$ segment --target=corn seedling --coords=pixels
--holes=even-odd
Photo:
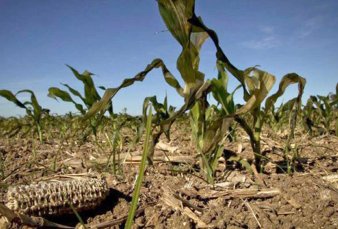
[[[278,107],[276,108],[274,104],[271,108],[271,111],[266,114],[266,121],[270,128],[275,132],[279,131],[280,130],[289,122],[290,112],[291,112],[294,105],[294,100],[290,100],[284,104],[283,103]]]
[[[111,150],[111,152],[109,156],[107,162],[106,167],[107,169],[110,164],[110,163],[112,157],[112,163],[111,161],[113,172],[113,174],[116,175],[116,172],[120,169],[115,166],[120,163],[120,157],[119,157],[121,150],[123,147],[123,137],[121,133],[121,131],[122,127],[126,124],[126,120],[127,121],[123,115],[119,115],[113,120],[112,127],[112,133],[111,138],[106,132],[105,136],[107,140]]]
[[[184,88],[180,86],[178,81],[170,72],[164,63],[161,59],[156,59],[141,72],[132,78],[125,79],[119,87],[107,89],[101,100],[95,103],[86,115],[87,118],[91,117],[97,113],[105,109],[108,104],[108,101],[121,89],[131,85],[137,81],[143,81],[146,75],[155,68],[161,68],[165,81],[172,87],[176,89],[177,93],[183,97],[185,102],[183,106],[175,112],[168,115],[161,111],[157,103],[153,101],[154,108],[159,110],[158,115],[154,115],[158,120],[154,120],[159,127],[159,131],[152,134],[153,142],[155,144],[163,132],[168,136],[172,123],[180,116],[190,109],[194,104],[210,86],[210,84],[204,81],[204,74],[198,71],[199,59],[199,51],[203,43],[207,39],[207,34],[191,25],[188,20],[192,15],[194,2],[182,1],[169,1],[159,0],[158,3],[160,13],[170,32],[182,47],[182,51],[177,60],[177,67],[185,84]],[[151,160],[151,157],[147,158]],[[159,114],[164,114],[164,116]]]
[[[167,98],[167,97],[164,98],[164,102],[162,103],[158,102],[156,96],[152,96],[154,97],[149,97],[145,98],[143,105],[143,117],[147,117],[147,113],[146,113],[149,105],[147,105],[151,103],[153,108],[156,113],[152,115],[152,124],[151,143],[150,147],[149,154],[147,157],[149,163],[152,163],[152,159],[154,151],[155,146],[158,142],[161,135],[162,135],[163,132],[170,141],[170,130],[172,123],[168,123],[165,125],[163,125],[164,122],[172,117],[175,113],[175,108],[171,106],[168,107]]]
[[[26,89],[27,90],[22,90],[17,92],[15,96],[11,91],[7,90],[0,90],[0,96],[4,97],[6,99],[14,103],[19,107],[25,109],[26,113],[33,121],[37,131],[39,138],[40,142],[44,141],[43,140],[42,133],[42,128],[41,121],[44,113],[48,113],[48,109],[43,109],[39,104],[35,95],[33,91]],[[16,95],[20,94],[22,93],[29,93],[31,96],[29,101],[22,102],[17,99]]]
[[[249,68],[243,71],[235,67],[226,56],[219,44],[219,41],[216,33],[210,29],[202,22],[201,18],[197,17],[194,13],[189,20],[189,22],[207,33],[213,42],[216,48],[216,56],[218,61],[222,63],[225,68],[239,81],[242,87],[244,96],[244,100],[246,104],[239,108],[234,115],[235,119],[247,133],[250,138],[251,144],[255,157],[255,164],[260,167],[261,161],[260,133],[264,122],[264,114],[261,108],[261,104],[268,94],[275,82],[275,77],[267,72],[260,70],[255,67]],[[297,98],[298,106],[300,106],[300,99],[302,95],[305,84],[305,79],[293,73],[284,76],[279,86],[279,90],[273,95],[268,98],[265,105],[265,109],[268,110],[284,92],[289,85],[293,83],[298,83],[299,87],[299,93]],[[245,119],[239,116],[248,112],[252,117],[252,124],[250,125]],[[293,120],[295,120],[297,116],[293,115]]]
[[[338,102],[337,91],[336,94],[332,94],[327,96],[319,96],[321,95],[314,96],[310,96],[305,107],[304,106],[305,123],[309,131],[312,132],[312,127],[316,127],[319,129],[324,129],[326,133],[330,134],[331,127],[333,124],[335,129],[334,131],[337,136],[338,125],[336,120],[336,124],[335,122],[338,109]],[[338,83],[337,86],[338,89]]]
[[[74,76],[83,83],[84,89],[84,96],[78,91],[66,84],[63,84],[69,91],[73,96],[77,97],[81,100],[83,104],[77,103],[68,92],[60,89],[56,87],[52,87],[47,91],[49,91],[48,96],[55,99],[59,98],[64,101],[73,103],[76,108],[82,115],[86,115],[86,109],[89,109],[93,106],[93,104],[101,99],[101,97],[96,89],[94,82],[92,78],[93,74],[87,71],[85,71],[81,74],[73,68],[67,65],[71,70]],[[109,100],[109,106],[99,114],[96,115],[89,120],[92,131],[96,137],[98,127],[101,123],[103,118],[103,114],[107,111],[112,115],[113,111],[112,110],[112,104]],[[87,108],[85,109],[83,105]]]

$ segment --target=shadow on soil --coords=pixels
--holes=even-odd
[[[86,222],[88,218],[93,217],[97,215],[105,214],[108,211],[112,211],[112,210],[117,203],[120,198],[124,199],[129,202],[131,201],[132,197],[126,195],[121,192],[117,191],[119,190],[110,189],[109,195],[107,197],[96,209],[80,212],[79,214],[84,222]],[[46,216],[45,218],[50,221],[61,224],[74,227],[79,223],[79,221],[76,217],[75,214],[70,214],[68,215],[56,216],[52,217],[48,217]]]

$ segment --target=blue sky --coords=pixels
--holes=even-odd
[[[32,0],[0,0],[0,89],[7,89],[15,92],[22,89],[30,89],[35,92],[42,106],[51,109],[52,113],[62,114],[75,110],[71,104],[55,101],[47,96],[48,88],[53,86],[62,87],[61,83],[66,83],[80,90],[82,86],[75,78],[65,64],[69,64],[81,72],[87,70],[95,73],[94,80],[97,86],[116,87],[124,78],[133,76],[140,71],[155,58],[162,58],[170,70],[177,78],[181,79],[176,69],[176,60],[180,52],[180,46],[169,32],[163,32],[166,28],[159,14],[155,0]],[[217,32],[223,50],[234,65],[242,69],[256,65],[276,76],[278,82],[286,73],[295,72],[305,77],[307,81],[304,99],[313,94],[327,94],[335,89],[335,85],[338,81],[338,0],[288,0],[282,1],[260,0],[211,0],[196,0],[196,14],[202,17],[205,23]],[[179,106],[184,102],[173,89],[167,86],[159,70],[154,70],[143,83],[138,83],[120,92],[114,99],[114,108],[117,113],[126,107],[130,114],[140,114],[142,107],[143,99],[147,96],[157,95],[161,101],[167,93],[170,105]],[[215,66],[215,48],[209,39],[202,48],[200,70],[205,73],[208,79],[218,75]],[[0,116],[23,115],[23,111],[4,99],[0,98]],[[296,95],[297,87],[292,86],[282,100],[286,100]],[[230,88],[235,88],[239,83],[231,77]],[[240,93],[235,98],[241,102]],[[28,99],[24,95],[19,98]]]

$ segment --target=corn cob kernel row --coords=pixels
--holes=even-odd
[[[49,215],[60,215],[73,212],[71,205],[78,211],[93,209],[101,203],[109,193],[108,185],[104,179],[92,179],[73,180],[52,182],[41,182],[37,184],[14,186],[16,187],[10,187],[7,193],[7,201],[6,206],[11,209],[20,213],[38,216]]]

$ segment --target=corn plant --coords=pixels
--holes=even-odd
[[[76,70],[70,66],[67,65],[70,69],[75,77],[83,83],[84,89],[84,96],[78,91],[66,84],[63,84],[69,91],[73,96],[77,97],[81,100],[83,104],[75,102],[75,100],[67,91],[54,87],[49,88],[48,96],[55,99],[59,98],[64,101],[74,103],[75,107],[82,115],[86,115],[86,109],[90,109],[93,105],[93,104],[101,99],[101,97],[96,89],[94,82],[92,78],[93,74],[87,71],[85,71],[81,74]],[[103,111],[90,119],[90,125],[93,133],[96,137],[98,127],[102,121],[103,115],[107,110],[112,115],[113,111],[112,110],[112,104],[109,100],[109,106]]]
[[[218,80],[204,81],[204,74],[198,71],[199,63],[199,52],[204,42],[208,38],[207,32],[191,23],[188,20],[194,16],[194,1],[187,1],[159,1],[159,7],[161,15],[169,30],[176,39],[182,45],[182,52],[177,61],[177,67],[186,83],[185,93],[190,90],[193,91],[195,87],[199,87],[199,85],[204,85],[205,90],[200,90],[199,97],[195,97],[190,107],[191,122],[196,145],[202,160],[201,165],[202,169],[206,171],[208,181],[212,183],[213,181],[214,170],[217,164],[217,161],[222,151],[221,143],[228,130],[232,120],[235,115],[243,114],[255,108],[256,104],[263,100],[265,91],[263,87],[257,89],[253,95],[249,95],[247,103],[241,108],[235,112],[232,98],[233,94],[229,94],[226,87],[228,79],[223,69],[220,73]],[[221,110],[214,106],[209,106],[207,99],[207,94],[212,91],[217,101],[224,107]],[[223,63],[219,62],[218,65],[219,71],[222,67]]]
[[[213,163],[220,153],[216,148],[226,134],[230,122],[234,119],[248,132],[256,158],[255,157],[256,164],[260,164],[260,132],[264,122],[261,108],[261,104],[267,96],[275,81],[275,77],[270,74],[255,67],[241,70],[232,65],[218,44],[218,39],[216,33],[205,26],[200,18],[196,16],[194,10],[195,0],[183,0],[179,1],[167,0],[159,0],[158,3],[160,13],[169,31],[182,47],[182,51],[177,60],[177,68],[185,84],[182,88],[177,80],[168,70],[162,60],[156,59],[143,71],[139,73],[133,78],[125,79],[119,87],[107,89],[101,100],[95,103],[86,116],[90,117],[101,111],[107,106],[108,102],[120,89],[126,85],[130,85],[137,81],[142,81],[145,77],[152,69],[160,67],[167,83],[174,88],[184,99],[184,105],[175,112],[169,114],[164,112],[165,116],[161,115],[161,121],[157,121],[160,131],[153,136],[153,142],[154,144],[162,133],[169,133],[171,125],[176,118],[188,111],[190,112],[195,139],[200,155],[205,158],[209,157],[210,160],[204,160],[202,167],[207,167],[208,180],[213,181],[211,179]],[[244,92],[244,96],[245,104],[234,110],[228,110],[229,102],[225,99],[229,98],[229,94],[222,82],[225,78],[212,81],[205,81],[205,75],[199,71],[199,53],[204,41],[209,37],[212,39],[216,47],[217,51],[216,55],[218,64],[222,66],[224,75],[224,68],[238,79]],[[206,95],[212,91],[219,103],[224,108],[220,109],[214,106],[209,106]],[[283,85],[289,85],[282,82],[282,87],[269,101],[268,105],[273,104],[275,101],[285,89]],[[249,112],[253,118],[253,125],[249,125],[241,116]],[[207,135],[208,131],[211,133],[216,133],[217,137],[210,144]],[[212,164],[212,166],[206,166]]]
[[[146,113],[149,105],[151,103],[153,108],[156,113],[152,114],[152,119],[151,144],[150,146],[149,155],[147,156],[148,162],[152,163],[152,159],[155,145],[157,144],[162,133],[166,135],[167,139],[170,139],[170,128],[171,124],[168,125],[170,126],[162,125],[161,125],[163,121],[169,119],[174,114],[175,108],[171,106],[168,107],[167,96],[164,98],[164,102],[162,103],[158,102],[156,96],[151,96],[153,97],[146,97],[143,104],[143,117],[147,117]]]
[[[276,108],[275,104],[271,106],[270,110],[271,111],[266,113],[266,122],[271,129],[275,132],[276,132],[280,130],[289,123],[290,119],[290,114],[295,104],[295,99],[291,99],[285,103],[281,103],[278,108],[277,106]]]
[[[121,168],[116,166],[120,160],[120,154],[121,150],[123,147],[124,140],[122,135],[121,132],[122,129],[126,124],[128,116],[124,114],[119,114],[121,115],[117,115],[117,117],[113,119],[111,124],[112,128],[111,135],[106,132],[105,136],[109,144],[111,151],[107,161],[106,168],[107,166],[107,169],[110,164],[111,158],[112,160],[112,164],[111,162],[113,173],[115,176],[120,169]]]
[[[226,56],[219,44],[219,41],[216,33],[205,25],[199,17],[194,13],[189,20],[189,22],[207,33],[213,42],[216,48],[216,57],[218,61],[222,63],[227,70],[240,82],[243,90],[244,100],[246,104],[240,108],[234,115],[235,119],[247,133],[249,136],[251,144],[255,157],[255,165],[260,167],[262,155],[261,156],[260,136],[261,130],[265,119],[265,115],[261,108],[262,103],[269,93],[275,81],[275,76],[272,75],[255,67],[249,68],[245,70],[240,70],[233,65]],[[297,110],[299,110],[301,96],[302,96],[305,83],[305,79],[293,73],[284,76],[279,86],[279,90],[267,99],[265,105],[265,110],[269,111],[271,107],[282,94],[289,85],[293,83],[298,83],[299,87],[299,92],[297,98]],[[240,114],[248,113],[250,114],[252,123],[248,123]],[[296,119],[297,112],[294,112],[292,116],[292,124],[293,126]],[[292,131],[291,138],[293,135]]]
[[[206,93],[204,98],[195,103],[190,112],[190,117],[193,137],[199,157],[201,158],[201,167],[204,172],[209,183],[214,183],[215,170],[216,170],[218,163],[218,159],[223,155],[225,138],[228,136],[230,126],[233,120],[234,119],[228,116],[235,113],[235,104],[233,98],[234,93],[238,88],[233,92],[229,94],[227,91],[228,77],[221,63],[217,63],[217,67],[219,72],[218,79],[213,79],[209,82],[212,87],[210,89],[214,97],[218,103],[218,105],[209,105],[206,98]]]
[[[304,128],[308,134],[309,133],[312,137],[313,133],[313,127],[315,127],[314,117],[315,109],[313,106],[313,103],[311,99],[309,98],[306,103],[302,110],[303,120],[303,124]]]
[[[176,118],[183,114],[193,106],[196,100],[202,96],[204,92],[210,87],[210,84],[204,81],[204,74],[198,71],[199,57],[199,49],[207,37],[206,33],[197,30],[187,21],[192,14],[192,6],[194,5],[184,1],[166,1],[160,0],[158,3],[160,13],[169,30],[182,47],[182,51],[177,60],[177,67],[185,84],[182,88],[178,81],[170,72],[164,63],[161,59],[156,59],[141,72],[132,78],[125,79],[119,87],[115,88],[108,88],[100,101],[96,102],[86,115],[87,118],[91,117],[104,109],[107,105],[109,100],[112,99],[121,88],[132,85],[135,81],[143,81],[146,75],[155,68],[161,68],[165,81],[172,87],[176,89],[177,93],[184,98],[184,105],[179,109],[169,115],[167,114],[161,116],[161,121],[154,119],[159,127],[159,131],[152,134],[154,145],[162,133],[164,133],[168,136],[169,131],[172,124]],[[159,111],[158,115],[162,114],[160,110]],[[156,118],[160,117],[155,115]]]
[[[42,129],[41,121],[43,116],[43,114],[47,114],[49,111],[48,109],[44,109],[40,106],[36,97],[33,91],[26,89],[25,90],[21,90],[19,91],[14,95],[11,91],[7,90],[0,90],[0,96],[1,96],[10,101],[14,103],[19,107],[25,109],[27,115],[32,119],[37,132],[39,137],[40,142],[43,142]],[[31,96],[29,101],[22,102],[18,100],[16,96],[22,93],[29,93]]]
[[[324,129],[325,132],[329,134],[331,129],[331,125],[335,125],[335,131],[334,131],[337,136],[338,132],[338,125],[336,119],[338,108],[338,104],[337,91],[336,94],[332,94],[327,96],[322,96],[318,95],[316,96],[311,96],[308,100],[306,105],[303,110],[305,117],[305,123],[309,131],[312,132],[312,127],[316,127],[319,129]],[[338,92],[338,83],[336,89]],[[336,121],[336,123],[333,122]]]

